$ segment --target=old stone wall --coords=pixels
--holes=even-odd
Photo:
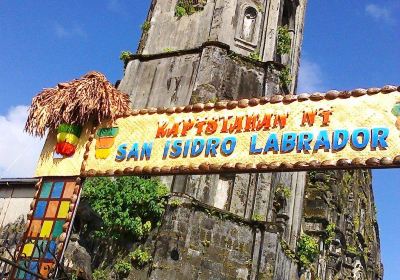
[[[174,106],[186,104],[190,101],[191,93],[193,90],[195,80],[200,59],[200,54],[183,54],[181,55],[167,55],[163,57],[152,59],[143,59],[139,58],[132,61],[128,64],[125,73],[125,77],[121,82],[119,89],[130,94],[132,103],[135,108]]]
[[[293,264],[293,270],[286,265],[293,262],[282,253],[280,243],[283,223],[272,223],[265,221],[260,217],[255,217],[248,219],[230,212],[211,207],[189,196],[182,194],[173,194],[170,199],[170,206],[166,212],[155,243],[155,255],[149,279],[294,279],[297,275],[297,267]]]
[[[307,179],[306,190],[306,198],[304,202],[304,231],[316,237],[320,243],[320,254],[314,265],[315,273],[322,279],[383,279],[383,268],[381,262],[379,232],[373,195],[371,173],[367,170],[348,171],[310,172]],[[333,230],[327,231],[328,224]]]
[[[278,1],[233,0],[229,1],[215,0],[202,1],[202,8],[190,15],[176,17],[176,9],[179,1],[153,1],[147,21],[149,28],[144,31],[138,54],[129,62],[119,88],[130,95],[134,108],[170,106],[179,106],[200,102],[215,102],[219,100],[270,96],[283,93],[279,75],[284,65],[274,62],[277,27],[281,24],[284,4]],[[297,239],[300,233],[305,173],[281,173],[277,174],[239,174],[192,176],[167,176],[160,179],[170,187],[172,192],[185,194],[208,207],[214,207],[248,221],[255,220],[270,225],[258,229],[221,220],[217,217],[209,217],[201,211],[190,210],[190,206],[168,213],[160,230],[163,237],[157,239],[154,266],[149,277],[153,279],[189,279],[174,276],[190,273],[193,277],[200,272],[205,274],[201,280],[214,275],[214,279],[235,279],[239,277],[246,279],[295,279],[298,274],[296,263],[285,255],[278,240],[283,240],[291,250],[295,250]],[[239,254],[230,252],[232,248],[217,241],[219,230],[230,227],[237,228],[241,233],[240,237],[231,237],[234,243],[243,240],[258,247]],[[215,225],[207,233],[211,242],[208,250],[190,248],[193,241],[198,243],[200,231],[204,219]],[[179,247],[184,257],[179,264],[167,258],[173,250],[170,243],[176,242],[176,233],[184,235],[186,244],[180,239]],[[235,254],[253,263],[251,267],[243,263],[239,265],[229,258],[214,265],[208,265],[216,256],[224,253]],[[298,19],[301,23],[304,15],[305,2],[298,6]],[[189,221],[197,221],[196,227],[182,227]],[[201,257],[192,257],[189,252],[196,254],[193,250],[201,250]],[[173,269],[158,269],[158,265],[175,268]],[[224,263],[236,269],[229,269]],[[301,50],[294,47],[294,52]],[[285,189],[286,196],[281,195]],[[194,33],[198,36],[187,36]]]
[[[217,42],[209,42],[196,49],[153,55],[136,55],[127,65],[124,76],[119,86],[120,90],[129,94],[134,108],[180,106],[198,102],[214,102],[218,100],[269,96],[280,93],[279,76],[279,69],[283,66],[270,62],[259,62],[232,52],[228,46]]]
[[[153,55],[138,55],[128,63],[124,78],[120,84],[119,89],[130,94],[134,108],[153,106],[180,106],[198,102],[214,102],[218,100],[271,96],[280,92],[279,78],[278,76],[281,65],[270,62],[259,62],[234,52],[227,46],[218,42],[208,42],[197,49]],[[248,220],[254,219],[271,223],[274,229],[274,233],[264,230],[261,235],[269,237],[265,241],[268,245],[270,261],[261,256],[259,258],[264,267],[254,271],[248,271],[249,275],[268,274],[275,279],[285,279],[283,277],[297,277],[297,267],[291,259],[287,258],[277,244],[278,239],[283,238],[289,245],[291,249],[295,250],[297,237],[300,231],[300,224],[305,177],[305,173],[280,173],[278,174],[241,174],[189,176],[170,176],[161,178],[170,187],[172,192],[184,193],[198,201],[211,207],[215,207]],[[279,189],[286,189],[292,194],[287,197],[279,197],[274,193]],[[213,258],[213,251],[204,251],[204,258]],[[156,251],[167,246],[160,241],[156,247]],[[259,249],[262,254],[264,249]]]
[[[260,242],[260,230],[254,225],[241,219],[224,218],[225,213],[195,205],[190,198],[179,198],[180,205],[167,211],[156,241],[156,253],[154,257],[153,268],[150,279],[247,279],[256,273],[258,263],[259,247],[254,242]],[[179,199],[173,196],[171,199]]]
[[[276,46],[279,25],[286,25],[290,28],[292,40],[291,51],[285,59],[285,64],[289,65],[293,77],[297,77],[303,32],[305,12],[307,1],[279,0],[229,0],[173,0],[167,1],[153,0],[149,12],[138,53],[148,55],[199,48],[206,42],[217,41],[228,45],[233,52],[246,56],[253,54],[258,54],[261,61],[277,61]],[[177,15],[177,8],[182,2],[192,5],[193,11],[181,16]],[[291,86],[291,91],[295,90],[297,82],[295,80]]]

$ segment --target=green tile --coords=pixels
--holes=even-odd
[[[114,137],[118,134],[119,128],[117,127],[113,127],[111,128],[101,128],[97,130],[97,136],[100,137]]]
[[[55,222],[54,228],[52,234],[52,238],[56,238],[60,236],[62,234],[63,230],[63,228],[62,228],[65,222],[65,220],[59,220]]]
[[[16,279],[26,279],[25,276],[25,271],[18,269],[16,273]],[[19,261],[19,266],[24,268],[27,269],[28,265],[26,261],[27,260],[21,260],[23,261]]]
[[[48,198],[50,194],[52,185],[52,182],[44,182],[42,185],[41,189],[40,198]]]

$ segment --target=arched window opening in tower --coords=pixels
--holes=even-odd
[[[253,7],[250,6],[245,9],[243,20],[241,38],[249,42],[253,41],[257,16],[257,10]]]

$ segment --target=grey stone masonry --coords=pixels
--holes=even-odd
[[[304,15],[306,2],[286,1],[220,0],[194,1],[186,0],[190,5],[202,2],[202,8],[189,15],[177,16],[175,11],[182,1],[174,0],[165,1],[153,0],[147,20],[148,29],[144,31],[137,55],[128,63],[119,89],[129,94],[134,108],[185,105],[191,103],[266,96],[293,92],[296,85]],[[150,273],[150,279],[262,279],[279,279],[282,270],[291,279],[297,276],[297,266],[280,250],[278,240],[283,238],[293,251],[300,232],[305,173],[281,173],[277,174],[242,174],[191,176],[172,176],[160,178],[175,192],[186,193],[194,199],[211,207],[215,207],[248,220],[258,220],[274,224],[273,231],[249,228],[226,221],[218,221],[218,217],[205,217],[204,213],[188,209],[169,212],[161,229],[162,235],[155,247],[155,268]],[[240,234],[240,238],[232,236],[232,242],[247,243],[243,253],[232,251],[229,244],[211,242],[205,251],[201,246],[193,246],[193,240],[199,244],[204,237],[214,237],[213,232],[235,230]],[[294,33],[290,56],[285,65],[277,62],[282,60],[276,52],[277,29],[285,23],[290,23]],[[174,243],[185,253],[179,265],[173,269],[156,268],[160,265],[171,266],[174,262],[165,260],[171,252]],[[284,88],[279,75],[284,68],[289,68],[292,73],[291,86]],[[275,193],[278,187],[289,189],[293,196],[277,201]],[[218,254],[227,253],[226,262],[216,262]],[[205,230],[203,220],[217,227]],[[176,237],[176,232],[185,235],[185,241]],[[257,251],[255,262],[252,249]]]
[[[307,0],[153,0],[148,15],[138,51],[127,64],[119,89],[130,95],[134,108],[179,106],[200,102],[214,102],[220,100],[270,96],[278,94],[294,94],[296,89],[305,14]],[[348,278],[331,278],[339,273],[337,269],[328,269],[332,257],[325,257],[326,251],[322,250],[319,257],[320,263],[306,269],[299,266],[296,254],[297,242],[304,232],[317,236],[325,232],[326,222],[320,223],[314,215],[321,215],[329,222],[339,210],[333,210],[317,198],[305,197],[306,172],[296,173],[234,174],[182,176],[165,176],[160,179],[169,186],[174,196],[181,201],[181,205],[168,208],[156,239],[152,265],[147,279],[350,279]],[[372,258],[371,263],[352,257],[347,249],[349,257],[343,258],[342,267],[349,266],[360,279],[380,279],[375,269],[380,266],[380,257]],[[290,36],[289,53],[278,53],[279,28],[284,26]],[[375,253],[379,252],[379,240],[372,238],[370,250]],[[335,223],[345,223],[350,221],[342,215]],[[370,205],[374,198],[368,195],[364,205]],[[360,240],[356,233],[348,237]],[[362,231],[368,228],[363,224]],[[354,222],[347,227],[354,227]],[[353,244],[361,244],[353,240]]]

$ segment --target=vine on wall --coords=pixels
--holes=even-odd
[[[131,59],[131,58],[133,54],[131,51],[122,51],[120,55],[120,60],[123,61],[124,65],[126,66]]]
[[[292,41],[290,35],[289,30],[287,26],[282,26],[278,27],[277,47],[277,54],[281,55],[288,54],[290,54],[289,53],[291,49],[291,45]]]
[[[287,89],[289,88],[292,81],[291,74],[291,72],[288,66],[286,66],[280,71],[279,76],[280,85],[285,88]]]
[[[289,54],[291,49],[292,40],[289,31],[288,27],[285,25],[286,26],[282,26],[278,27],[277,44],[277,54],[283,56],[281,55]],[[285,66],[280,72],[279,77],[279,79],[281,87],[288,89],[289,88],[292,81],[290,68],[286,65]]]
[[[319,246],[317,240],[313,237],[303,233],[299,239],[298,238],[296,252],[290,249],[290,247],[281,237],[280,242],[282,249],[286,256],[295,262],[299,264],[300,267],[306,269],[310,268],[312,264],[316,259],[319,253]]]
[[[258,49],[254,51],[249,54],[249,58],[255,61],[259,61],[263,60],[261,58],[261,56]]]
[[[175,16],[179,18],[180,18],[187,15],[189,16],[199,11],[201,11],[206,4],[208,0],[178,0],[175,10]]]
[[[327,237],[324,242],[326,246],[329,246],[332,242],[336,236],[335,229],[336,229],[336,225],[333,223],[329,223],[331,224],[328,224],[325,230]]]
[[[297,255],[299,262],[300,266],[304,268],[308,268],[315,260],[317,257],[319,253],[319,247],[316,239],[306,234],[302,234],[298,241],[297,248]]]

